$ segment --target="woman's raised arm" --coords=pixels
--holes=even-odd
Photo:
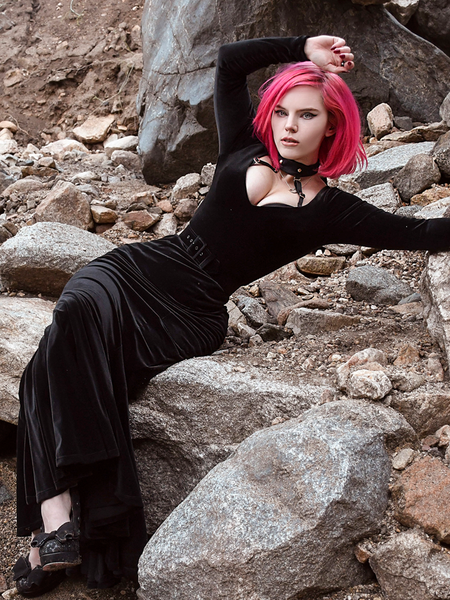
[[[219,51],[216,74],[214,99],[216,120],[219,136],[219,154],[225,154],[245,146],[253,141],[252,132],[252,122],[255,113],[247,85],[247,77],[250,73],[273,64],[309,60],[304,52],[306,36],[282,38],[265,38],[241,41],[222,46]]]

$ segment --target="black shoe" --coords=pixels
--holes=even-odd
[[[36,535],[31,543],[31,547],[38,547],[42,568],[44,572],[55,571],[72,567],[81,563],[79,535],[76,531],[73,523],[70,521],[60,526],[59,529],[50,533],[41,533]]]
[[[28,557],[20,557],[13,568],[14,575],[14,579],[18,593],[26,597],[36,597],[52,590],[60,584],[66,576],[65,570],[50,572],[44,571],[40,565],[32,569]]]

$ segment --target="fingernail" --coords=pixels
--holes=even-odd
[[[340,54],[340,58],[344,59],[345,58],[345,54]]]
[[[336,48],[332,50],[334,51],[332,52],[336,53],[340,53],[340,50],[337,48]]]

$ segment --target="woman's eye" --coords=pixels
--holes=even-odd
[[[283,117],[287,116],[287,112],[282,109],[277,109],[274,111],[277,116]]]
[[[315,117],[315,115],[313,113],[307,112],[303,114],[302,117],[308,120],[309,119],[311,119]]]

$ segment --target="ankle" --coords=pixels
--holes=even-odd
[[[70,520],[71,504],[70,492],[67,489],[65,492],[42,502],[41,507],[41,511],[44,527],[44,531],[48,533],[58,529],[63,524]]]

